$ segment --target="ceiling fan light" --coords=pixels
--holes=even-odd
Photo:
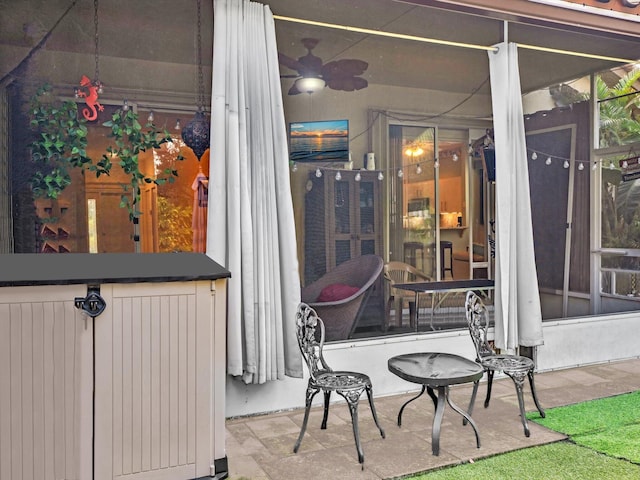
[[[295,83],[296,87],[299,91],[311,94],[320,90],[325,87],[325,82],[322,78],[316,77],[303,77],[298,79],[297,79]]]

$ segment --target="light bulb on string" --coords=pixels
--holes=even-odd
[[[382,172],[379,172],[378,175],[378,180],[382,181],[384,178],[384,176]]]
[[[295,162],[293,162],[292,167],[292,171],[295,172],[298,170],[297,163]]]
[[[582,171],[583,169],[584,171],[584,165],[581,161],[578,165],[578,170]]]
[[[565,160],[563,164],[563,168],[568,169],[570,165],[568,160]]]
[[[122,110],[124,111],[128,111],[129,109],[128,99],[127,101],[126,99],[123,101],[123,105]]]
[[[473,148],[471,144],[469,144],[468,150],[468,154],[471,155],[473,154]]]
[[[149,123],[153,122],[154,120],[154,113],[152,109],[149,113],[148,117],[147,119]]]
[[[361,176],[360,172],[357,172],[355,177],[355,181],[358,182],[362,181],[361,180]]]
[[[321,178],[322,176],[322,172],[318,167],[315,172],[315,176],[318,178]]]
[[[545,160],[546,165],[551,165],[552,161],[551,157],[547,157],[546,162]]]
[[[176,123],[174,127],[175,130],[180,130],[181,128],[181,123],[179,118],[178,120],[177,118]]]
[[[420,164],[418,164],[416,168],[416,174],[419,175],[422,173],[422,168]]]
[[[455,162],[457,162],[459,158],[459,157],[457,153],[454,153],[452,157],[452,160]]]
[[[533,160],[536,160],[537,158],[537,153],[534,151],[531,156],[532,161]]]
[[[398,169],[397,174],[398,178],[402,178],[404,174],[403,175],[403,171],[402,169]]]
[[[435,168],[439,168],[440,164],[438,159],[436,158],[434,162],[434,166]]]
[[[613,161],[610,161],[609,165],[609,169],[612,170],[616,169],[615,168],[615,166],[613,162]]]
[[[593,171],[597,170],[598,164],[598,162],[596,161],[594,161],[592,168]]]
[[[622,164],[622,167],[626,169],[627,167],[628,169],[628,164],[627,160],[624,160]]]
[[[342,178],[341,174],[338,170],[338,172],[336,172],[335,179],[336,181],[340,181]]]

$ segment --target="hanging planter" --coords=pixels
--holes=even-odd
[[[36,134],[35,140],[30,144],[32,159],[36,165],[36,171],[30,180],[34,197],[56,199],[65,188],[71,184],[71,169],[79,168],[86,172],[92,172],[98,178],[102,175],[109,175],[114,165],[111,159],[117,159],[116,164],[127,176],[130,182],[122,184],[123,190],[120,206],[128,209],[131,222],[141,214],[138,208],[142,184],[152,184],[160,185],[174,182],[177,170],[165,169],[159,176],[153,177],[146,176],[140,169],[139,160],[140,154],[173,140],[167,130],[161,131],[150,121],[143,127],[139,122],[137,113],[129,109],[119,109],[112,114],[111,119],[102,125],[111,129],[107,136],[114,142],[109,145],[99,161],[95,162],[87,156],[87,120],[79,116],[77,103],[71,101],[59,102],[52,97],[50,85],[44,85],[38,89],[30,103],[30,127]],[[183,156],[178,153],[176,160],[183,160]]]

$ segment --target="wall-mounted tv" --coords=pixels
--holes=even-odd
[[[290,160],[296,162],[343,162],[349,160],[349,125],[348,120],[332,120],[327,121],[293,122],[289,124]]]

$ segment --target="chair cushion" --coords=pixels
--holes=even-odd
[[[323,288],[320,293],[316,301],[317,302],[332,302],[342,300],[351,296],[358,292],[360,288],[344,284],[337,283],[335,284],[331,284]]]

